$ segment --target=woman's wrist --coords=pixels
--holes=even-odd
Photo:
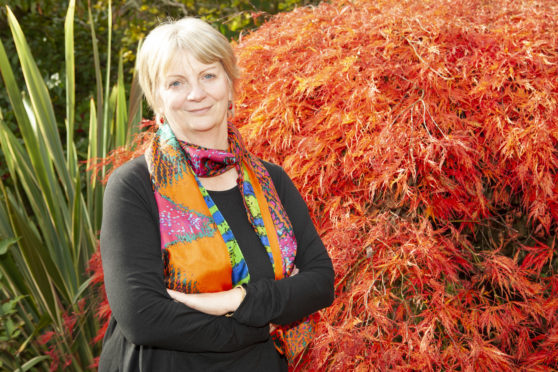
[[[242,302],[243,302],[246,296],[246,292],[247,294],[245,287],[243,285],[239,285],[233,288],[236,289],[240,290],[241,296],[239,304],[239,307]]]
[[[234,313],[240,306],[244,300],[246,296],[246,289],[241,285],[237,285],[239,286],[236,286],[232,289],[230,291],[234,296],[232,301],[231,302],[231,307],[230,311],[225,315],[229,317],[233,315]]]

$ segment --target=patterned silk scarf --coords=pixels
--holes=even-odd
[[[229,122],[228,129],[230,152],[208,149],[179,142],[168,124],[164,123],[160,127],[146,153],[146,158],[159,211],[161,246],[165,271],[165,283],[168,288],[188,293],[219,292],[250,282],[249,270],[234,235],[225,219],[198,178],[217,175],[235,166],[239,176],[237,181],[247,213],[248,219],[266,251],[272,264],[276,280],[288,277],[293,269],[297,246],[291,223],[280,201],[270,176],[261,161],[247,151],[236,128]],[[273,336],[278,348],[290,360],[307,345],[312,335],[312,325],[303,321],[295,327],[283,327]]]

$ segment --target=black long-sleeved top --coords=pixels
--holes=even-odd
[[[242,251],[250,272],[251,282],[246,285],[247,295],[232,317],[208,315],[174,301],[168,296],[164,283],[157,206],[144,156],[127,163],[116,170],[110,178],[104,195],[104,211],[101,232],[101,250],[106,290],[112,314],[104,340],[98,371],[264,371],[268,372],[288,370],[286,361],[276,350],[269,335],[269,323],[282,324],[290,323],[331,304],[333,297],[333,270],[331,261],[311,221],[306,205],[290,179],[279,166],[264,162],[292,224],[298,246],[295,263],[301,272],[292,277],[276,281],[266,252],[248,221],[241,195],[237,187],[226,191],[209,191],[211,196],[229,224]]]

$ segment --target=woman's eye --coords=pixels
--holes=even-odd
[[[204,75],[203,78],[203,79],[208,80],[212,79],[216,77],[216,75],[212,73],[208,73]]]
[[[170,83],[169,86],[170,87],[176,87],[180,85],[180,82],[178,81],[174,81]]]

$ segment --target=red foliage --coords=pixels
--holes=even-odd
[[[88,171],[92,171],[92,177],[100,178],[101,182],[104,184],[107,182],[110,175],[114,170],[128,161],[142,155],[145,151],[154,133],[155,125],[155,120],[143,119],[142,120],[139,126],[143,130],[136,134],[129,146],[121,147],[117,148],[109,153],[105,158],[98,158],[88,159],[86,162]],[[91,264],[95,265],[92,271],[96,271],[97,268],[101,268],[100,263],[100,258],[92,258]],[[101,176],[103,168],[107,170],[102,178]]]
[[[97,308],[96,315],[100,322],[101,326],[96,336],[92,341],[93,344],[101,342],[107,329],[110,318],[111,312],[105,290],[104,289],[104,274],[102,266],[100,251],[98,248],[96,252],[89,261],[89,269],[92,273],[92,286],[97,288],[96,292],[99,304]],[[92,367],[96,368],[97,364]]]
[[[338,1],[279,15],[240,41],[236,48],[245,75],[239,89],[236,121],[249,147],[257,154],[283,165],[306,199],[335,265],[337,298],[333,306],[323,312],[318,336],[304,357],[306,369],[357,370],[380,369],[509,370],[558,368],[557,335],[557,260],[554,254],[558,213],[558,127],[556,119],[558,112],[558,8],[554,1],[372,1]]]
[[[317,337],[300,362],[299,369],[312,370],[539,370],[558,369],[558,260],[554,254],[558,215],[558,4],[549,0],[473,0],[464,2],[409,0],[378,1],[336,0],[311,8],[303,8],[277,16],[235,45],[244,76],[238,91],[236,121],[249,148],[258,155],[282,165],[302,192],[335,265],[336,275],[336,301],[321,313]]]
[[[38,343],[41,345],[48,345],[48,349],[44,354],[50,357],[49,371],[56,371],[60,369],[64,369],[71,365],[72,359],[62,344],[60,339],[67,335],[67,339],[71,339],[75,337],[74,327],[79,318],[83,318],[83,314],[85,313],[85,306],[86,300],[84,298],[78,301],[76,309],[67,310],[62,313],[62,317],[64,325],[64,329],[55,331],[50,330],[43,333],[38,337]],[[63,334],[61,338],[59,333]]]

